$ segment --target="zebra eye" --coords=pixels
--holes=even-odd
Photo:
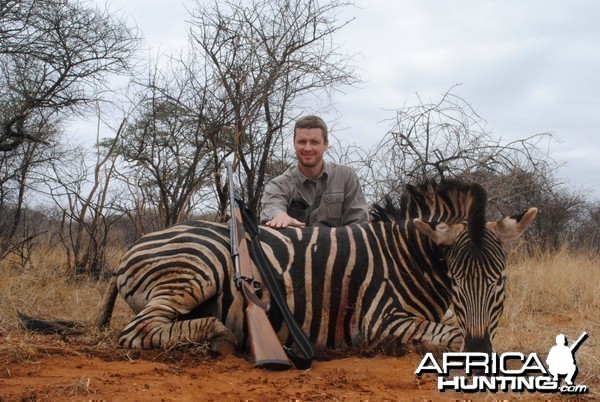
[[[506,276],[507,275],[503,274],[496,280],[496,286],[502,286],[504,283]]]
[[[451,276],[451,283],[453,287],[456,287],[457,285],[457,280],[455,276]]]

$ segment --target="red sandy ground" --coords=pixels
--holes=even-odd
[[[325,361],[315,361],[311,369],[305,371],[295,370],[272,372],[252,368],[248,358],[231,356],[220,358],[211,358],[201,354],[182,351],[142,352],[121,350],[99,351],[73,340],[67,340],[52,336],[41,336],[20,341],[14,334],[8,336],[0,334],[0,342],[18,344],[15,350],[1,356],[0,379],[0,401],[163,401],[282,400],[385,400],[419,401],[506,400],[545,400],[559,398],[551,394],[463,394],[451,392],[437,392],[435,378],[418,378],[414,373],[422,357],[410,354],[399,359],[382,356],[368,357],[346,357]]]

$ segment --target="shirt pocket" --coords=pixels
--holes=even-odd
[[[310,206],[309,206],[308,202],[301,198],[294,198],[290,203],[288,207],[287,212],[289,216],[302,222],[306,224],[307,222],[307,214]]]
[[[322,199],[325,206],[327,218],[330,223],[334,226],[341,226],[342,213],[344,198],[344,194],[340,192],[341,193],[332,193],[324,194]]]

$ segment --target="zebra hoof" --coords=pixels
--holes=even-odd
[[[400,342],[398,338],[394,336],[388,336],[381,341],[378,345],[376,351],[382,352],[386,355],[396,357],[401,357],[407,354],[408,350],[404,344]]]
[[[211,351],[220,356],[226,356],[235,355],[237,350],[235,344],[228,340],[222,339],[220,340],[216,340],[211,342],[210,347]]]

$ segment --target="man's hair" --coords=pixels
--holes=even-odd
[[[326,123],[320,117],[313,115],[309,115],[298,118],[296,122],[294,128],[294,141],[296,137],[296,129],[306,129],[319,128],[322,130],[324,142],[326,145],[328,142],[328,131]]]

